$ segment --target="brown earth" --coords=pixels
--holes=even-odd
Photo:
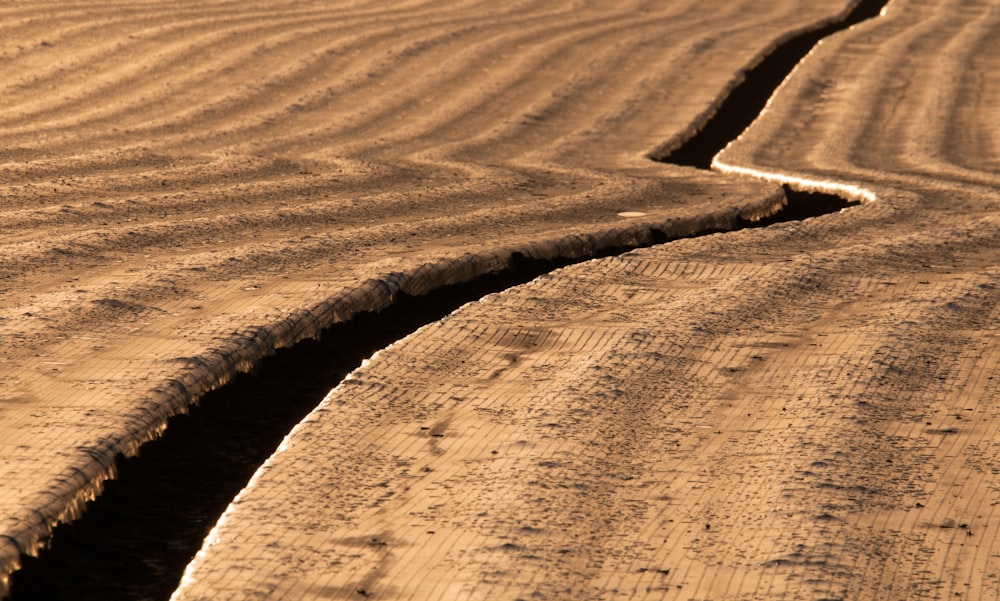
[[[811,222],[693,240],[570,269],[471,307],[384,352],[307,420],[233,508],[177,598],[314,597],[478,598],[647,596],[678,598],[943,598],[996,596],[991,441],[996,429],[996,129],[987,116],[997,100],[988,51],[997,11],[986,3],[896,3],[885,17],[824,44],[797,73],[754,130],[722,156],[718,165],[871,189],[877,202]],[[1,6],[0,221],[2,491],[0,501],[4,574],[43,544],[53,523],[70,518],[111,472],[111,458],[156,435],[167,418],[271,351],[362,310],[384,307],[396,290],[416,292],[506,266],[511,254],[586,256],[601,247],[646,242],[651,227],[688,235],[772,212],[783,202],[777,184],[651,162],[695,132],[736,79],[785,35],[845,13],[847,2],[506,3],[198,2],[100,4],[56,1]],[[904,68],[936,77],[889,77]]]
[[[984,599],[997,597],[1000,473],[997,319],[997,219],[950,227],[946,237],[885,233],[887,212],[877,203],[801,223],[687,240],[571,267],[471,305],[382,351],[336,390],[290,436],[228,510],[187,573],[175,599],[552,599]],[[915,272],[911,262],[930,257],[935,262]]]
[[[381,352],[330,395],[293,433],[232,505],[191,567],[175,599],[241,598],[538,599],[983,599],[1000,597],[998,552],[1000,351],[997,341],[1000,231],[997,209],[995,125],[985,115],[1000,96],[990,82],[999,12],[990,4],[894,2],[883,17],[825,41],[783,86],[759,121],[716,160],[716,168],[874,200],[868,204],[804,222],[685,240],[572,267],[475,303]]]
[[[770,48],[776,27],[800,28],[837,12],[838,3],[806,9],[789,2],[737,23],[736,10],[695,3],[491,3],[227,2],[58,2],[12,2],[0,7],[0,59],[4,102],[0,112],[0,284],[2,489],[0,496],[0,575],[17,568],[20,553],[37,553],[55,523],[72,518],[112,472],[116,453],[130,454],[197,398],[278,347],[318,333],[326,325],[387,304],[397,289],[413,293],[503,268],[516,251],[528,256],[587,256],[598,248],[649,242],[651,226],[677,235],[730,226],[738,217],[770,213],[783,201],[775,186],[653,163],[644,154],[671,139],[675,145],[705,117],[736,71]],[[642,218],[621,218],[621,212],[646,213]]]

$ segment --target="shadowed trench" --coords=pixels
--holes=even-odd
[[[110,600],[164,600],[174,591],[184,569],[224,509],[292,427],[319,403],[323,396],[372,353],[481,296],[517,285],[557,268],[591,258],[535,261],[515,255],[504,273],[484,276],[465,284],[449,286],[422,297],[400,296],[394,305],[377,314],[365,313],[325,331],[321,340],[306,341],[264,360],[252,374],[240,375],[224,387],[205,395],[189,413],[171,418],[163,437],[144,446],[136,458],[117,457],[117,474],[97,500],[88,503],[82,519],[56,527],[50,547],[38,558],[22,557],[23,567],[11,578],[11,599]],[[707,169],[713,156],[752,122],[776,87],[820,38],[877,14],[886,1],[862,1],[845,21],[789,40],[754,68],[699,133],[661,161]],[[795,192],[786,186],[787,208],[766,219],[738,224],[738,229],[759,227],[831,213],[856,203],[833,195]],[[653,243],[670,242],[665,233],[653,231]],[[632,248],[604,250],[602,256],[618,254]]]
[[[764,108],[768,100],[777,88],[796,66],[820,40],[856,24],[879,15],[889,0],[862,0],[843,21],[830,24],[815,30],[802,33],[786,41],[752,68],[744,73],[744,79],[721,104],[717,111],[701,129],[678,148],[655,159],[662,162],[707,169],[711,167],[712,158],[751,125]]]

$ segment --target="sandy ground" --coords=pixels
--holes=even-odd
[[[116,453],[131,453],[161,430],[166,419],[275,348],[318,333],[325,325],[387,304],[396,290],[414,293],[505,267],[512,254],[585,257],[598,248],[648,242],[652,226],[678,235],[729,226],[740,216],[767,214],[783,202],[775,185],[657,164],[645,155],[677,144],[705,118],[740,68],[753,63],[773,45],[775,31],[800,28],[842,10],[837,2],[808,7],[782,3],[747,20],[740,5],[638,2],[594,4],[560,3],[406,2],[128,2],[21,2],[0,7],[3,106],[0,110],[0,291],[0,456],[0,575],[17,568],[20,553],[37,553],[55,523],[72,518],[112,472]]]
[[[794,80],[805,84],[720,159],[720,165],[867,187],[880,201],[810,223],[698,239],[571,269],[472,307],[386,351],[306,421],[228,515],[177,598],[315,597],[508,598],[523,596],[832,597],[988,597],[997,593],[990,541],[996,356],[995,127],[988,116],[997,98],[988,51],[997,11],[986,3],[897,3],[881,21],[824,44]],[[1,563],[6,574],[101,487],[116,452],[130,453],[204,392],[271,351],[362,310],[384,306],[396,290],[415,292],[503,267],[512,254],[586,256],[597,248],[646,241],[651,227],[692,234],[772,211],[782,201],[776,183],[652,163],[695,131],[739,73],[789,33],[844,13],[847,2],[726,3],[722,2],[516,3],[205,2],[80,4],[61,1],[0,6],[3,106],[0,110],[0,336]],[[938,77],[890,78],[902,67]]]
[[[1000,347],[997,336],[1000,277],[996,127],[986,115],[1000,97],[992,79],[1000,11],[987,3],[894,2],[883,17],[826,42],[803,63],[752,128],[716,160],[719,168],[878,198],[869,204],[812,220],[686,240],[567,268],[468,306],[381,352],[333,392],[292,434],[230,507],[187,574],[175,600],[267,598],[488,599],[988,599],[1000,597],[999,513]]]

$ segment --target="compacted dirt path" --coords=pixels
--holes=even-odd
[[[850,2],[652,2],[451,2],[267,1],[81,2],[57,0],[0,5],[0,401],[0,583],[19,565],[20,556],[39,552],[56,523],[72,519],[112,473],[115,454],[131,454],[200,396],[271,352],[363,310],[383,308],[399,290],[414,293],[504,268],[517,253],[531,257],[587,257],[596,250],[732,227],[740,219],[772,214],[785,200],[777,184],[653,162],[694,134],[745,70],[773,49],[780,39],[846,14]]]
[[[994,2],[892,2],[882,17],[827,40],[803,62],[752,128],[716,160],[716,168],[866,198],[872,202],[814,219],[684,240],[563,269],[471,304],[382,351],[346,380],[292,433],[226,512],[192,565],[174,599],[612,599],[994,599],[1000,597],[1000,481],[1000,343],[1000,219],[997,215],[997,126],[988,115],[997,102],[995,42],[1000,12]]]

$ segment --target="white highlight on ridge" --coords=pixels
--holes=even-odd
[[[775,172],[762,171],[757,169],[727,164],[720,160],[718,155],[712,159],[711,168],[722,173],[744,175],[754,177],[766,181],[789,185],[797,190],[809,192],[819,192],[843,196],[864,203],[875,202],[878,198],[874,192],[861,186],[813,179]]]

